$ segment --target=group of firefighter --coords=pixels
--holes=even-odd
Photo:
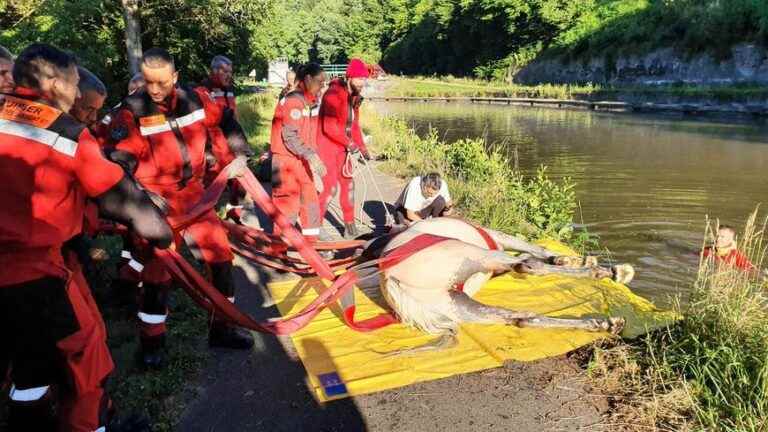
[[[14,431],[86,431],[129,430],[134,426],[114,415],[114,408],[103,386],[114,366],[106,342],[106,328],[82,271],[83,260],[96,257],[91,250],[83,251],[82,234],[95,234],[106,225],[124,227],[121,277],[139,288],[138,320],[141,364],[147,368],[162,368],[171,276],[155,252],[171,247],[188,249],[202,264],[214,288],[235,303],[231,250],[225,226],[213,208],[182,225],[173,224],[190,213],[214,177],[234,179],[246,172],[250,146],[238,121],[233,86],[233,62],[225,56],[214,56],[208,78],[195,85],[182,84],[173,57],[163,48],[145,50],[140,62],[140,72],[128,82],[127,95],[103,117],[98,116],[108,95],[104,84],[69,53],[47,44],[32,44],[14,57],[0,46],[0,382],[9,385],[7,428]],[[347,236],[356,236],[351,169],[354,158],[369,158],[359,126],[360,93],[370,72],[362,61],[351,60],[345,76],[326,84],[322,67],[311,63],[297,68],[295,82],[280,96],[271,130],[272,196],[276,207],[299,226],[309,242],[318,239],[328,202],[339,188]],[[213,315],[210,323],[209,346],[249,350],[253,344],[252,335]],[[229,194],[236,199],[240,193],[232,181]]]

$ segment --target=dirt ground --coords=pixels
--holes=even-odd
[[[296,359],[290,338],[256,334],[256,346],[252,352],[215,351],[199,382],[193,385],[196,396],[189,403],[177,430],[186,432],[245,431],[510,431],[521,432],[603,430],[603,415],[608,409],[607,399],[592,390],[577,358],[564,356],[531,363],[510,363],[501,368],[408,386],[403,388],[321,404],[314,399],[308,388],[303,364]],[[264,285],[271,280],[284,277],[239,260],[236,275],[238,285],[237,304],[259,319],[277,315]],[[357,202],[364,202],[361,220],[365,223],[382,222],[386,216],[374,190],[357,186]],[[394,202],[405,182],[373,169],[373,178],[379,185],[386,201]],[[327,222],[326,231],[337,234],[332,223]]]

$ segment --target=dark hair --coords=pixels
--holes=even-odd
[[[106,88],[102,81],[95,75],[88,70],[81,66],[78,66],[79,80],[78,86],[81,93],[82,94],[88,91],[95,91],[100,95],[105,96],[107,92]]]
[[[169,52],[164,49],[160,48],[152,48],[145,51],[142,57],[142,64],[146,65],[151,68],[162,67],[169,64],[175,69],[175,63],[173,58]]]
[[[232,60],[225,56],[221,55],[217,55],[212,59],[211,64],[211,70],[219,68],[224,65],[228,65],[232,66],[233,64]]]
[[[314,77],[324,72],[323,68],[319,64],[312,62],[299,66],[296,72],[296,80],[303,81],[307,76]]]
[[[718,230],[729,230],[730,232],[735,234],[736,231],[735,230],[732,226],[724,224],[720,224],[722,225],[719,225]]]
[[[4,47],[0,45],[0,60],[13,61],[13,57],[10,51]]]
[[[440,174],[435,172],[431,172],[421,177],[421,187],[426,188],[428,187],[439,191],[442,185],[442,180]]]
[[[44,78],[52,78],[67,73],[69,69],[77,65],[76,59],[73,55],[52,46],[45,44],[36,43],[29,46],[22,51],[14,63],[13,74],[14,80],[18,86],[21,86],[36,89],[40,89],[40,80]]]

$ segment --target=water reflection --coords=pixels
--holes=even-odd
[[[431,127],[437,128],[441,137],[451,141],[466,137],[486,136],[489,142],[503,142],[507,150],[517,149],[520,168],[527,173],[533,172],[539,164],[546,164],[552,177],[568,176],[577,182],[577,195],[581,205],[583,221],[590,231],[600,235],[602,246],[609,249],[614,259],[635,264],[638,270],[637,280],[631,285],[637,292],[652,298],[659,304],[667,304],[670,296],[679,295],[690,284],[698,258],[696,252],[701,245],[705,216],[719,217],[724,222],[740,226],[754,207],[768,192],[768,184],[763,177],[768,155],[766,140],[768,129],[764,124],[726,120],[716,121],[700,121],[648,116],[607,114],[582,111],[461,104],[381,103],[382,110],[402,117],[423,134]]]

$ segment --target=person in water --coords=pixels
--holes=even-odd
[[[756,269],[752,263],[742,252],[738,250],[735,235],[735,231],[733,227],[726,225],[719,225],[714,247],[705,247],[703,253],[705,258],[713,257],[715,262],[727,265],[746,271],[755,271]]]
[[[433,172],[422,176],[413,177],[401,194],[396,203],[396,215],[397,223],[401,225],[409,225],[417,221],[433,217],[448,216],[452,215],[452,201],[447,184],[438,173]]]

